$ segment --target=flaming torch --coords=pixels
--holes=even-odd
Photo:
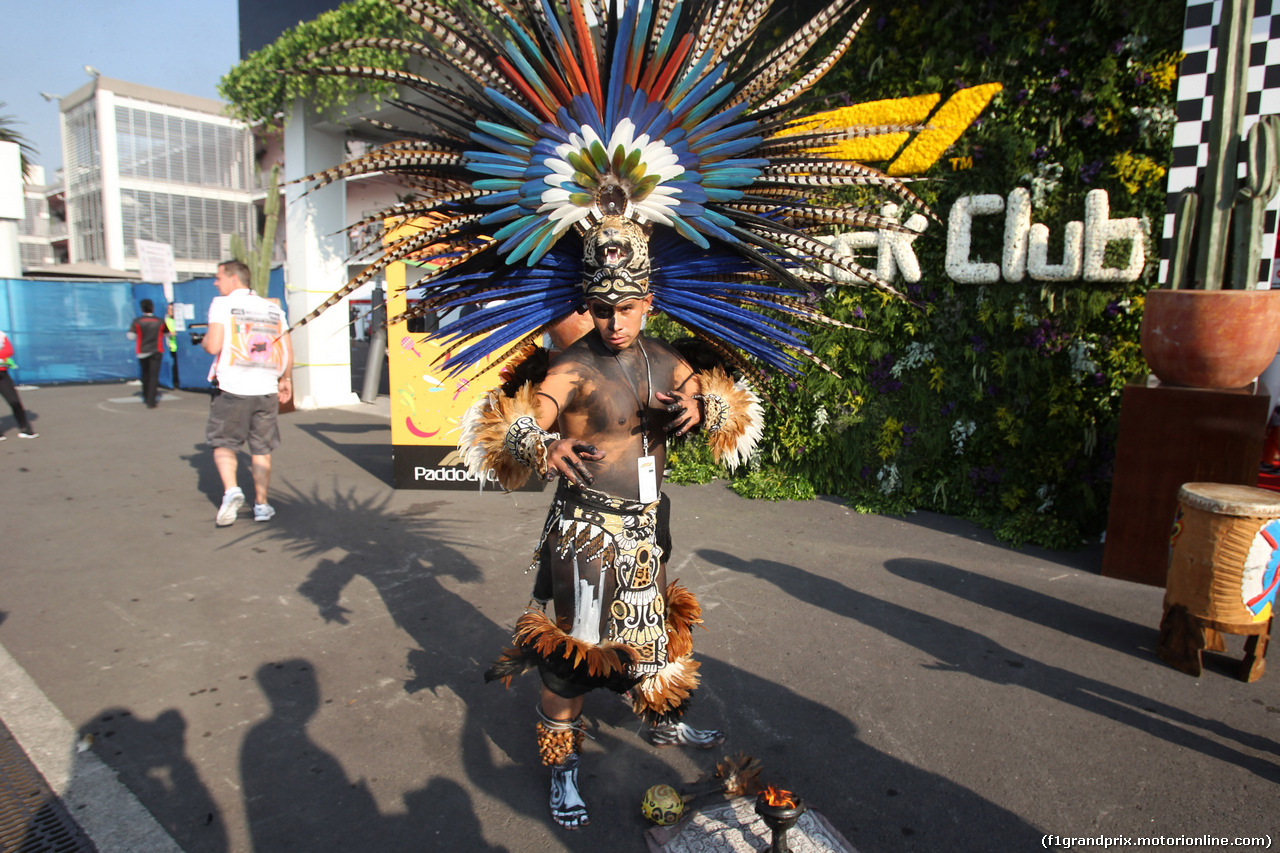
[[[769,786],[758,795],[755,808],[756,813],[761,816],[772,833],[771,853],[791,853],[786,838],[787,831],[792,828],[806,809],[802,800],[791,792]]]

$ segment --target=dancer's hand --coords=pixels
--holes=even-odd
[[[667,393],[658,392],[655,396],[658,401],[664,404],[672,419],[666,426],[665,431],[677,437],[683,436],[702,422],[702,414],[700,401],[693,396],[681,391],[674,390]]]
[[[595,482],[582,460],[597,462],[605,459],[605,453],[597,449],[594,445],[573,438],[562,438],[548,445],[548,479],[553,479],[555,475],[565,477],[572,483],[582,486],[588,486]]]

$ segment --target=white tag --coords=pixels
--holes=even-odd
[[[656,480],[656,470],[655,457],[649,455],[641,457],[637,460],[639,487],[639,502],[648,503],[658,500],[658,496]]]

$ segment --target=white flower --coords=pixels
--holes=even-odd
[[[890,369],[891,375],[895,378],[901,378],[902,373],[921,365],[935,360],[932,343],[912,342],[903,354],[893,365]]]
[[[813,427],[812,428],[815,432],[819,431],[829,423],[829,414],[824,406],[819,406],[814,415]]]
[[[970,259],[972,236],[971,230],[973,217],[979,215],[991,215],[1004,211],[1004,199],[995,193],[962,197],[957,200],[949,213],[945,266],[948,276],[957,282],[977,284],[998,282],[1001,277],[1001,265],[994,263],[984,263]]]
[[[1041,486],[1037,489],[1036,496],[1042,502],[1036,510],[1037,514],[1043,514],[1049,510],[1054,504],[1051,485],[1046,484]]]
[[[972,420],[965,422],[958,419],[952,426],[950,434],[951,440],[955,448],[955,455],[960,456],[963,451],[965,442],[976,430],[976,423]]]
[[[878,472],[877,477],[880,492],[885,495],[889,495],[898,490],[901,485],[901,478],[897,468],[896,463],[890,463]]]
[[[1133,217],[1111,220],[1109,216],[1109,200],[1106,190],[1093,190],[1086,194],[1084,229],[1085,235],[1084,280],[1095,282],[1126,282],[1135,281],[1140,277],[1145,263],[1144,224],[1139,218]],[[1125,266],[1118,268],[1104,267],[1106,247],[1111,241],[1130,240],[1130,251]]]
[[[1071,368],[1077,383],[1085,376],[1091,376],[1099,372],[1099,367],[1091,358],[1093,347],[1091,343],[1081,339],[1076,339],[1068,350],[1071,362]]]
[[[1063,166],[1058,163],[1051,162],[1040,164],[1037,168],[1037,175],[1031,180],[1032,204],[1037,207],[1042,206],[1046,201],[1048,197],[1059,185],[1064,172]]]

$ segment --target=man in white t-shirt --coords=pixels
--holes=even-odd
[[[291,400],[293,356],[285,313],[281,306],[254,293],[250,288],[250,270],[239,261],[226,261],[218,265],[215,282],[220,294],[209,305],[207,331],[201,344],[206,351],[217,356],[209,374],[215,386],[206,433],[225,492],[216,519],[217,526],[232,525],[246,497],[237,483],[238,449],[248,442],[255,495],[254,520],[268,522],[276,512],[267,501],[271,466],[271,452],[281,443],[277,421],[278,406]]]

